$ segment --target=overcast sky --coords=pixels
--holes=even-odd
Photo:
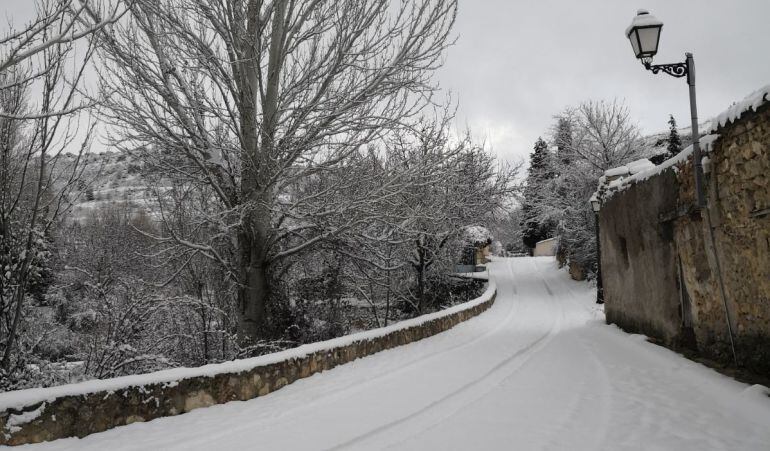
[[[685,80],[646,71],[634,57],[624,31],[640,7],[648,9],[664,23],[657,63],[683,62],[685,51],[694,52],[696,62],[699,114],[702,119],[713,117],[751,92],[770,83],[770,0],[459,0],[459,11],[455,31],[458,42],[447,52],[445,65],[437,75],[440,83],[459,103],[457,128],[470,126],[477,138],[485,140],[499,156],[508,159],[526,158],[538,136],[547,134],[553,115],[567,107],[591,99],[625,99],[634,118],[645,134],[665,130],[668,114],[674,114],[680,126],[689,125],[688,91]],[[33,0],[0,0],[0,15],[17,19],[29,17],[32,10]]]
[[[591,99],[625,99],[635,120],[645,133],[666,130],[668,114],[673,114],[681,127],[690,124],[688,92],[685,80],[646,71],[634,57],[624,31],[639,8],[645,8],[664,22],[656,64],[682,62],[686,51],[692,52],[695,58],[699,115],[703,119],[713,117],[751,92],[770,83],[770,0],[538,0],[534,1],[492,0],[461,0],[456,27],[458,42],[447,54],[446,63],[438,75],[443,87],[452,91],[459,102],[458,126],[470,125],[477,137],[486,138],[497,154],[505,158],[526,158],[538,136],[545,135],[552,122],[552,116],[566,107]]]

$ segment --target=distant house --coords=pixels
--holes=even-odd
[[[555,256],[556,254],[557,241],[556,238],[551,238],[537,242],[533,252],[533,256]]]

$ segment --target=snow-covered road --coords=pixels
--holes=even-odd
[[[187,414],[124,427],[80,439],[67,439],[29,447],[35,449],[140,450],[219,450],[242,449],[288,450],[360,449],[459,450],[513,449],[522,450],[770,450],[770,399],[760,393],[760,388],[738,383],[702,366],[603,323],[603,315],[593,304],[595,293],[587,284],[574,282],[548,258],[517,258],[494,261],[489,267],[500,291],[493,307],[480,316],[434,337],[368,357],[295,383],[266,397],[196,410]]]

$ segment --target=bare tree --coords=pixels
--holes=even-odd
[[[21,323],[25,296],[46,258],[46,239],[60,214],[69,204],[82,169],[81,158],[91,142],[93,124],[81,118],[81,114],[92,102],[83,100],[81,88],[84,74],[95,49],[91,40],[80,41],[113,20],[113,15],[105,23],[89,23],[82,14],[89,2],[51,1],[38,1],[36,18],[24,27],[10,30],[0,41],[0,167],[2,191],[0,195],[0,256],[4,270],[0,272],[0,348],[2,352],[1,368],[9,371]],[[63,153],[69,150],[78,153],[74,159],[63,158]],[[39,96],[31,96],[33,89]]]
[[[51,50],[64,57],[61,48],[71,49],[76,42],[82,41],[119,20],[126,11],[119,3],[102,0],[36,0],[35,5],[35,15],[33,19],[19,27],[11,23],[9,29],[0,38],[0,74],[17,73],[15,77],[0,80],[0,90],[11,89],[43,78],[50,71],[55,69],[56,59],[51,58]],[[21,115],[13,115],[6,111],[0,112],[2,116],[28,119],[38,117],[42,114],[52,116],[75,112],[91,104],[69,102],[65,105],[58,105],[65,109],[43,112],[28,111]],[[40,54],[45,56],[35,60]],[[98,17],[102,19],[93,20]]]
[[[404,194],[401,204],[403,221],[402,231],[411,238],[413,252],[409,262],[416,276],[416,288],[411,297],[417,314],[427,310],[428,273],[443,275],[451,273],[459,250],[454,244],[461,237],[464,227],[475,225],[484,225],[494,221],[502,212],[507,200],[517,189],[514,180],[519,168],[500,165],[480,146],[472,142],[470,133],[453,143],[447,141],[445,130],[425,135],[402,156],[404,164],[422,164],[413,183],[414,187]]]
[[[282,262],[366,220],[362,215],[344,223],[326,220],[344,215],[383,190],[320,209],[291,190],[300,180],[338,169],[352,153],[419,114],[435,88],[428,75],[439,66],[456,13],[456,0],[413,0],[394,5],[386,0],[302,1],[216,0],[141,0],[130,6],[130,16],[104,35],[104,88],[112,94],[107,118],[120,129],[120,144],[127,149],[140,149],[147,160],[170,177],[180,178],[208,190],[219,206],[204,217],[208,229],[220,231],[207,241],[193,241],[172,228],[164,239],[170,245],[185,247],[225,265],[239,287],[240,331],[244,339],[256,339],[265,332],[272,286],[271,274]],[[235,244],[236,255],[221,255],[214,241],[226,238]],[[326,188],[321,194],[345,189],[344,178],[336,179],[341,185]],[[302,196],[320,196],[306,191]]]
[[[373,304],[378,297],[385,297],[385,313],[383,319],[387,321],[391,301],[409,304],[411,313],[419,314],[437,307],[432,300],[440,298],[431,288],[444,281],[447,274],[452,273],[461,251],[458,242],[466,226],[489,224],[501,212],[508,199],[518,188],[513,182],[518,168],[500,164],[480,146],[474,143],[469,134],[451,139],[447,119],[422,121],[408,132],[398,133],[388,143],[374,167],[379,174],[367,177],[380,185],[386,180],[393,189],[373,204],[378,219],[352,232],[354,245],[344,254],[356,263],[357,272],[367,283],[358,284],[359,294]]]
[[[567,109],[559,118],[569,124],[572,131],[571,139],[566,154],[572,154],[571,158],[567,157],[567,161],[581,160],[590,166],[594,170],[604,171],[630,161],[638,156],[641,150],[641,145],[639,129],[631,119],[628,107],[621,101],[616,99],[611,102],[603,101],[592,101],[584,102],[574,109]],[[565,137],[555,136],[555,140],[563,141]]]

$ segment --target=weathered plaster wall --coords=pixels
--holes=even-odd
[[[356,341],[347,345],[328,348],[299,358],[293,358],[239,372],[187,378],[176,381],[125,387],[115,390],[94,392],[75,396],[62,396],[17,409],[10,409],[0,412],[0,445],[15,445],[35,443],[73,436],[80,437],[120,426],[188,412],[197,408],[239,400],[247,400],[273,392],[295,381],[375,353],[426,338],[447,330],[462,322],[478,315],[489,308],[495,300],[495,293],[486,294],[482,302],[470,302],[466,308],[433,318],[411,327],[396,328],[386,334]],[[18,424],[25,413],[35,419]]]
[[[680,333],[681,323],[673,231],[670,223],[660,222],[658,217],[676,208],[678,182],[674,171],[666,171],[649,183],[636,184],[621,194],[611,198],[603,205],[600,216],[601,255],[606,318],[608,322],[618,324],[628,330],[666,339],[669,343],[676,341]]]
[[[710,209],[692,213],[694,195],[692,166],[689,161],[633,185],[611,197],[604,205],[600,214],[602,256],[607,320],[629,330],[642,332],[674,347],[694,338],[699,353],[728,363],[732,358],[726,315],[731,321],[739,364],[757,373],[770,375],[770,209],[770,104],[766,103],[756,111],[745,112],[741,118],[716,130],[719,137],[712,145],[706,177],[707,193]],[[727,310],[720,291],[720,275],[723,281]],[[713,227],[715,246],[711,244],[709,223]],[[683,281],[684,289],[680,291],[679,280]],[[681,260],[681,280],[678,273]]]

